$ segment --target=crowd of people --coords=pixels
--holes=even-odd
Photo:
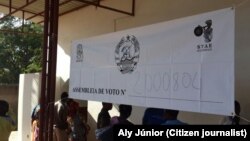
[[[134,124],[127,119],[130,117],[132,110],[132,106],[130,105],[122,105],[124,104],[119,105],[119,111],[120,115],[118,116],[111,117],[108,111],[112,109],[112,104],[110,103],[102,103],[103,106],[99,114],[98,115],[97,124],[97,128],[95,132],[96,135],[96,139],[100,141],[113,141],[113,126],[116,125],[132,125]]]
[[[53,139],[55,141],[87,141],[87,134],[89,133],[90,127],[85,121],[79,113],[79,103],[72,99],[68,98],[68,93],[64,91],[61,95],[61,99],[55,102],[54,107],[54,116]],[[111,117],[109,111],[113,108],[113,104],[104,102],[103,101],[102,106],[97,118],[97,123],[95,133],[96,139],[100,141],[113,141],[113,129],[114,125],[133,125],[135,124],[128,120],[132,112],[132,106],[128,105],[120,104],[118,108],[119,112],[119,115]],[[144,113],[142,120],[142,125],[188,125],[188,124],[178,119],[179,110],[152,108],[147,108]],[[9,103],[4,100],[0,100],[0,128],[1,136],[0,141],[7,141],[11,131],[16,130],[16,123],[13,119],[8,113],[9,109]],[[39,121],[40,105],[38,104],[33,110],[31,117],[32,119],[31,123],[32,127],[32,133],[31,137],[32,141],[39,141]],[[239,119],[241,109],[239,101],[235,101],[235,115],[226,117],[222,120],[220,124],[227,125],[240,125],[240,117]]]
[[[87,139],[87,135],[90,128],[81,115],[80,116],[79,109],[80,111],[79,103],[72,99],[68,98],[68,93],[66,92],[62,92],[60,100],[56,101],[54,105],[54,114],[53,135],[53,141],[86,141]],[[39,141],[39,136],[38,138],[39,130],[39,120],[40,106],[38,105],[33,109],[32,116],[32,141]]]

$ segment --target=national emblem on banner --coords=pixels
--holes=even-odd
[[[122,74],[131,73],[133,72],[136,67],[139,60],[139,52],[140,50],[139,43],[135,36],[131,35],[127,35],[126,37],[123,37],[117,45],[115,51],[115,61],[119,69]]]

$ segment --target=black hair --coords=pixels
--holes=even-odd
[[[176,110],[165,109],[165,114],[167,114],[176,119],[177,119],[177,117],[179,112],[180,111]]]
[[[0,111],[0,116],[6,116],[6,115],[9,110],[9,103],[8,102],[4,100],[0,100],[0,108],[1,106]]]
[[[120,116],[127,119],[131,114],[132,110],[132,106],[130,105],[125,105],[121,104],[120,106],[119,104],[119,108]]]
[[[61,99],[65,99],[68,98],[68,92],[63,92],[61,95]]]

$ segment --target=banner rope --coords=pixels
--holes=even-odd
[[[247,119],[243,117],[236,114],[234,115],[237,117],[238,117],[243,120],[249,123],[250,123],[250,120]]]

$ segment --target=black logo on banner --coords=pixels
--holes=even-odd
[[[119,69],[122,74],[131,73],[133,72],[136,67],[139,60],[139,52],[140,50],[139,43],[135,36],[131,35],[127,35],[126,37],[123,37],[117,45],[115,51],[115,61]]]
[[[205,23],[207,25],[203,26],[199,25],[196,27],[195,27],[194,31],[194,35],[198,37],[200,37],[202,34],[205,42],[205,44],[201,44],[197,45],[197,52],[206,51],[212,51],[212,44],[211,42],[213,38],[213,31],[212,24],[212,20],[209,20],[205,21]]]
[[[82,62],[83,60],[83,48],[82,44],[78,44],[77,46],[76,55],[76,62]]]

